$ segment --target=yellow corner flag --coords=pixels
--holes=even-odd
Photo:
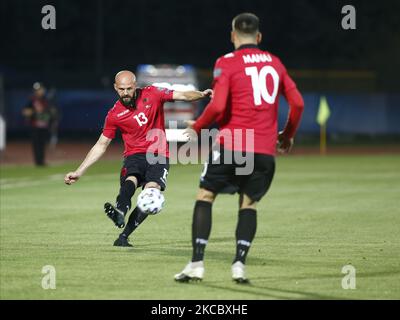
[[[320,99],[319,109],[318,111],[317,118],[317,122],[320,126],[325,125],[327,121],[330,116],[330,111],[329,106],[327,100],[325,96],[322,96]]]
[[[327,100],[325,96],[321,96],[320,101],[319,108],[316,121],[320,126],[320,154],[324,155],[326,152],[327,147],[326,126],[327,121],[330,116],[330,111],[329,106]]]

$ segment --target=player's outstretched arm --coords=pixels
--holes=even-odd
[[[207,89],[203,91],[174,91],[173,94],[173,100],[182,101],[195,101],[204,98],[208,96],[212,98],[213,94],[213,90],[211,89]]]
[[[70,172],[65,175],[64,181],[67,185],[71,185],[71,184],[76,182],[84,173],[88,168],[98,160],[99,160],[106,150],[112,140],[101,134],[97,142],[88,153],[86,157],[76,171]]]

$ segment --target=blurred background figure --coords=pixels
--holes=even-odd
[[[45,157],[45,151],[46,145],[51,136],[52,144],[55,145],[57,138],[58,118],[56,106],[52,105],[46,96],[46,89],[41,82],[35,82],[33,85],[33,93],[27,105],[22,109],[22,114],[25,118],[27,123],[31,128],[31,135],[34,160],[36,166],[46,166]]]

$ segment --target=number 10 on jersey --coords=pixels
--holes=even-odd
[[[260,73],[255,65],[252,67],[246,67],[245,70],[246,75],[250,76],[253,90],[254,103],[257,107],[262,104],[262,99],[269,104],[274,104],[277,96],[279,85],[279,76],[275,69],[271,66],[265,66],[261,68]],[[272,83],[272,88],[268,88],[267,87],[267,77],[268,73],[272,78],[273,82]],[[273,92],[270,95],[268,89],[269,89]]]

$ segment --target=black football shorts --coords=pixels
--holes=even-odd
[[[131,176],[135,176],[139,182],[137,187],[142,186],[144,187],[148,182],[155,182],[159,184],[163,192],[166,187],[167,179],[169,168],[169,159],[164,157],[158,156],[163,160],[158,163],[152,163],[147,160],[145,153],[138,153],[125,157],[121,171],[120,178],[121,186],[127,177]]]
[[[269,155],[254,153],[253,154],[242,152],[238,153],[223,149],[219,150],[214,147],[210,152],[208,160],[205,164],[200,180],[200,187],[210,191],[216,194],[223,193],[233,194],[237,192],[240,194],[245,194],[254,201],[259,201],[267,192],[272,182],[275,170],[275,158]],[[236,169],[244,168],[246,165],[253,169],[251,172],[241,173]],[[244,156],[249,161],[253,161],[253,166],[243,163]],[[224,157],[227,152],[232,155],[228,157]]]

